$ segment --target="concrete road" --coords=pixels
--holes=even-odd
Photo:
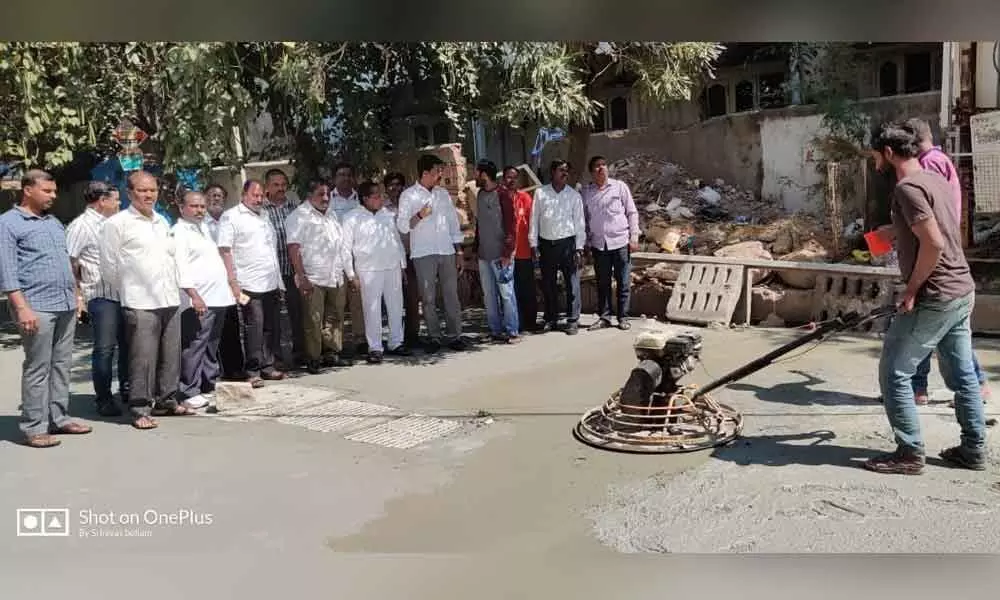
[[[70,590],[70,577],[93,577],[94,568],[114,567],[117,580],[151,585],[156,597],[182,591],[254,597],[334,586],[346,598],[425,597],[447,579],[451,588],[481,589],[489,576],[460,561],[488,559],[493,568],[513,560],[539,567],[530,557],[545,555],[607,561],[622,553],[753,552],[994,552],[1000,549],[997,531],[1000,467],[994,458],[987,473],[963,472],[933,462],[922,477],[882,477],[858,469],[857,461],[892,445],[873,379],[878,340],[841,338],[775,366],[727,389],[720,398],[745,412],[747,436],[731,448],[685,455],[635,456],[597,451],[577,443],[569,433],[579,417],[621,384],[634,363],[631,334],[608,330],[571,337],[558,334],[531,337],[517,347],[486,347],[463,353],[301,377],[273,386],[285,393],[284,415],[297,415],[293,402],[305,399],[363,408],[385,407],[400,415],[418,414],[460,424],[456,432],[406,450],[344,439],[370,422],[358,418],[352,429],[333,417],[313,418],[311,428],[275,419],[229,420],[214,416],[161,419],[160,429],[141,432],[121,423],[98,420],[92,411],[84,342],[75,374],[73,411],[95,425],[93,435],[66,439],[61,447],[42,451],[15,444],[20,349],[0,350],[0,374],[8,385],[0,410],[0,513],[8,515],[0,532],[0,575],[7,591]],[[690,378],[704,383],[793,337],[786,331],[706,331],[705,369]],[[67,509],[67,537],[16,537],[16,509]],[[958,440],[955,422],[942,403],[923,409],[929,452]],[[997,372],[998,346],[978,343],[984,368]],[[86,587],[80,598],[119,597],[97,587]],[[935,400],[948,400],[934,369]],[[47,576],[58,566],[67,579]]]

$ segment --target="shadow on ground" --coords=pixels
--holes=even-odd
[[[838,445],[829,443],[837,438],[834,432],[827,430],[820,430],[806,433],[779,435],[764,435],[741,438],[727,446],[715,449],[711,455],[715,458],[742,466],[756,465],[774,467],[779,467],[792,465],[821,466],[826,465],[853,468],[863,468],[865,461],[878,455],[883,454],[885,450]],[[956,467],[936,456],[926,456],[926,465],[952,469]],[[807,444],[800,443],[808,440],[814,440]]]
[[[729,390],[752,393],[758,399],[764,402],[786,404],[798,406],[845,406],[878,405],[877,398],[846,393],[814,389],[814,387],[828,382],[811,374],[798,370],[788,370],[788,374],[801,376],[804,381],[796,381],[779,383],[769,386],[759,386],[751,384],[736,382],[727,386]]]
[[[805,433],[782,435],[765,435],[741,438],[728,446],[716,449],[711,455],[715,458],[742,466],[759,465],[776,467],[792,465],[804,465],[811,466],[828,465],[858,468],[863,466],[864,461],[883,452],[875,449],[843,446],[828,443],[838,437],[831,431],[822,430]],[[794,443],[812,440],[810,444]]]

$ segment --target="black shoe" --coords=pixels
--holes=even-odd
[[[383,352],[372,351],[374,352],[369,352],[366,359],[369,364],[380,364],[383,360]]]
[[[389,349],[386,353],[392,356],[408,357],[413,355],[413,352],[404,344],[392,349]]]
[[[441,351],[441,345],[440,341],[436,340],[429,340],[425,346],[425,352],[429,354],[435,354]]]
[[[122,409],[112,400],[98,400],[96,403],[96,410],[99,415],[103,417],[117,417],[122,415],[123,413]]]
[[[608,328],[612,326],[609,320],[601,318],[590,326],[588,328],[589,331],[595,331]]]
[[[349,359],[337,354],[329,354],[322,359],[323,366],[328,367],[338,367],[336,368],[352,366],[353,362]]]
[[[619,319],[617,325],[618,329],[623,331],[627,331],[631,329],[630,322],[626,319]]]
[[[942,459],[955,466],[977,471],[982,471],[986,470],[986,459],[981,455],[973,455],[967,452],[960,447],[953,447],[942,451],[939,455]]]
[[[322,366],[320,361],[307,361],[306,365],[306,369],[309,374],[316,375],[322,373]]]
[[[364,355],[369,353],[369,346],[367,342],[363,342],[355,345],[355,353],[359,356]]]
[[[878,456],[868,460],[864,465],[865,468],[871,471],[884,474],[918,475],[922,473],[925,462],[923,457],[905,453],[898,451],[891,453]]]
[[[567,324],[564,331],[568,335],[576,335],[579,331],[579,327],[578,323],[574,321]]]
[[[545,322],[541,328],[541,333],[546,333],[558,330],[558,324],[555,322]]]
[[[469,344],[463,338],[459,337],[449,342],[448,346],[451,350],[460,352],[469,349]]]

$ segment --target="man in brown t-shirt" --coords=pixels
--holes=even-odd
[[[953,198],[947,182],[939,174],[923,170],[919,160],[919,135],[909,123],[890,123],[880,126],[872,135],[872,151],[879,169],[892,168],[898,178],[892,194],[891,211],[901,273],[907,284],[898,301],[900,313],[893,321],[885,338],[879,366],[879,381],[887,415],[897,443],[897,451],[868,460],[866,468],[880,473],[919,474],[924,469],[925,451],[911,381],[920,363],[937,348],[942,374],[950,389],[955,390],[956,413],[961,429],[961,445],[943,451],[940,456],[954,465],[975,470],[985,470],[986,455],[984,414],[978,379],[973,366],[970,320],[975,287],[961,244],[959,223],[951,205]]]

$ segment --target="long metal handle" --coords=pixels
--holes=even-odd
[[[774,360],[810,342],[829,334],[857,327],[869,321],[890,316],[896,312],[895,307],[881,307],[864,316],[854,313],[850,313],[819,325],[816,329],[808,334],[790,342],[743,366],[711,382],[697,390],[693,396],[692,400],[746,377],[772,364]]]

